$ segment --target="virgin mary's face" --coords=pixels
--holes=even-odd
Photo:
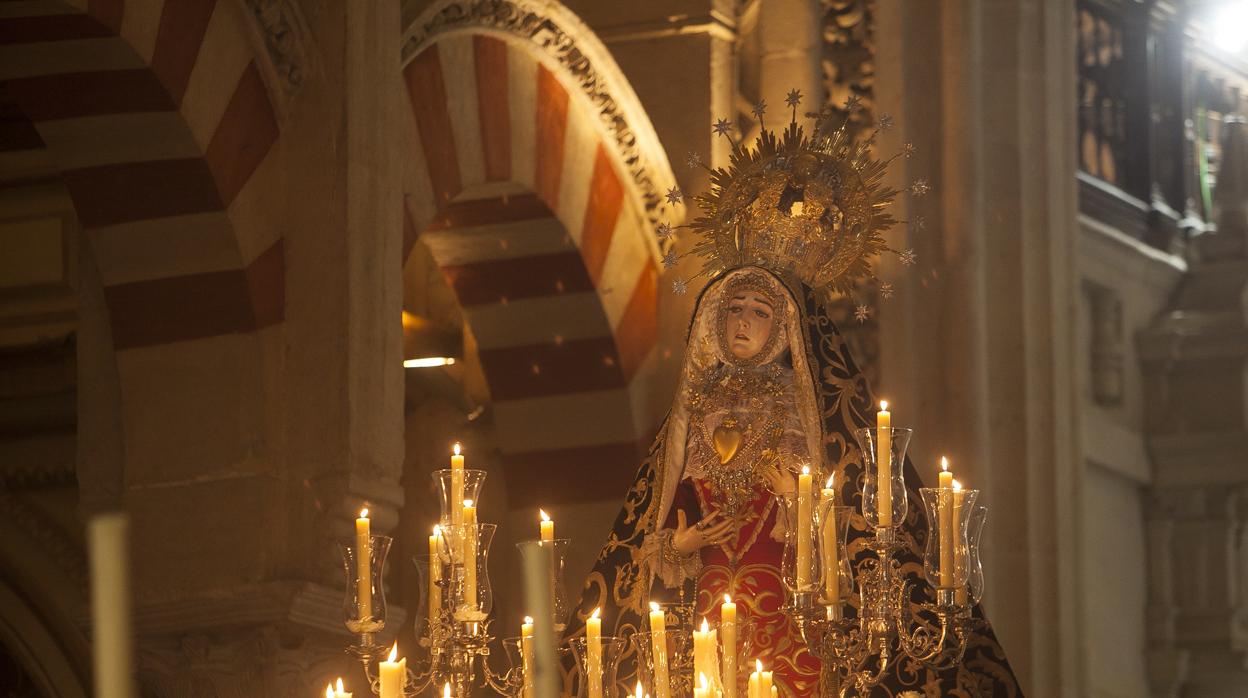
[[[725,336],[729,350],[736,358],[744,360],[752,358],[766,345],[773,329],[774,319],[774,310],[770,301],[760,293],[745,289],[735,293],[728,301],[726,316]]]

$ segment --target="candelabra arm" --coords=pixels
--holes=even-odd
[[[899,641],[902,651],[910,658],[921,663],[929,663],[944,652],[944,647],[948,637],[949,623],[949,618],[946,614],[940,613],[940,630],[938,636],[933,636],[931,627],[920,619],[919,624],[912,633],[903,630],[898,633]]]

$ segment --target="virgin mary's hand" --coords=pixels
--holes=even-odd
[[[794,479],[790,473],[776,465],[771,465],[763,470],[763,476],[767,481],[773,493],[777,495],[784,495],[792,493],[795,489],[795,483]]]
[[[679,552],[686,555],[694,552],[708,545],[717,545],[726,542],[732,534],[731,526],[732,520],[726,519],[716,522],[719,517],[718,511],[703,519],[693,526],[688,526],[686,515],[683,510],[677,510],[677,526],[672,539],[672,546]]]

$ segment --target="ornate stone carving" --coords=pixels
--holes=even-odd
[[[823,54],[821,62],[825,89],[829,106],[838,118],[849,117],[850,128],[856,133],[873,127],[877,111],[873,89],[875,69],[873,0],[821,0],[823,12]],[[858,97],[859,107],[851,114],[842,107],[849,97]]]
[[[244,0],[244,5],[257,40],[262,43],[267,62],[261,62],[271,88],[280,88],[282,97],[288,99],[294,95],[302,85],[308,68],[309,58],[309,31],[298,3],[291,0]]]
[[[440,36],[454,30],[477,28],[503,33],[524,40],[564,69],[597,111],[600,122],[612,141],[620,163],[626,170],[631,185],[644,203],[647,217],[654,225],[665,215],[674,217],[661,194],[676,183],[666,156],[640,102],[606,50],[588,27],[558,3],[529,0],[441,0],[425,11],[404,31],[402,53],[405,64]]]

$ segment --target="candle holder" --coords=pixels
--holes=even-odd
[[[718,674],[719,682],[716,688],[722,691],[730,680],[735,679],[736,695],[740,698],[746,698],[749,672],[754,668],[753,661],[755,657],[754,637],[755,623],[753,618],[746,616],[739,616],[736,624],[736,677],[729,677],[725,671],[724,625],[721,619],[709,624],[709,628],[716,631],[718,640],[716,650],[719,669]]]
[[[806,607],[814,603],[820,584],[819,557],[816,550],[820,536],[816,505],[817,498],[812,495],[808,504],[810,515],[803,519],[799,514],[798,493],[788,493],[778,499],[785,522],[785,538],[781,563],[782,580],[791,607]],[[800,539],[805,537],[805,554],[800,553]]]
[[[368,558],[362,571],[359,551],[355,541],[340,544],[346,581],[346,589],[342,606],[344,622],[349,631],[360,636],[363,643],[372,646],[373,635],[384,628],[387,616],[387,606],[382,574],[392,538],[382,535],[370,535],[369,540]]]
[[[501,695],[514,698],[524,693],[526,677],[523,664],[522,638],[517,637],[504,638],[501,642],[506,668],[501,672],[494,672],[486,662],[485,667],[485,672],[487,684]]]
[[[869,525],[876,530],[876,535],[892,536],[895,529],[903,524],[907,514],[907,494],[904,477],[905,454],[913,431],[908,428],[887,427],[881,428],[870,427],[857,429],[854,433],[863,455],[864,475],[862,497],[862,511]],[[880,465],[878,461],[879,448],[887,437],[891,457],[886,469],[889,495],[887,499],[890,505],[884,519],[888,522],[888,526],[881,526],[880,498]]]
[[[626,638],[613,636],[601,636],[602,658],[602,673],[600,698],[619,698],[621,692],[617,682],[618,664],[628,645]],[[597,698],[590,693],[587,660],[587,638],[582,636],[570,639],[568,643],[575,659],[578,674],[576,698]]]
[[[928,520],[928,533],[924,556],[924,570],[927,580],[936,590],[938,606],[955,606],[955,591],[966,586],[969,575],[969,557],[967,541],[967,525],[979,491],[965,489],[958,491],[948,488],[921,488],[920,492],[925,506]],[[953,540],[946,540],[947,533],[943,530],[947,524]]]
[[[840,606],[853,595],[853,573],[845,543],[853,508],[837,504],[834,499],[821,501],[817,510],[818,535],[816,549],[820,574],[817,603],[825,607]]]
[[[977,606],[982,599],[985,585],[983,569],[980,557],[980,546],[983,530],[987,516],[987,507],[977,502],[971,507],[967,525],[968,561],[967,596],[966,600],[969,606]]]
[[[551,607],[552,611],[552,626],[557,634],[561,634],[566,627],[571,610],[565,586],[566,559],[570,548],[571,539],[562,538],[551,541],[538,543],[542,546],[550,545],[552,550],[552,557],[549,586],[552,591]],[[537,541],[523,541],[516,544],[519,550],[525,545],[531,545]]]
[[[440,556],[423,554],[412,556],[412,563],[416,570],[417,601],[414,610],[408,612],[413,619],[413,632],[419,646],[427,650],[431,645],[431,630],[441,617],[446,585],[440,581],[436,584],[431,585],[430,565],[437,565],[440,571],[439,580],[445,576],[446,569]],[[437,611],[431,604],[431,597],[437,594]]]
[[[462,469],[463,477],[463,491],[459,501],[452,501],[454,497],[454,478],[452,469],[443,469],[432,472],[431,476],[437,485],[439,496],[440,512],[439,525],[445,528],[458,522],[454,512],[462,511],[463,501],[468,500],[475,502],[480,502],[480,494],[487,472],[482,470],[468,469]]]
[[[694,683],[692,675],[693,661],[691,630],[680,628],[670,628],[662,631],[667,661],[667,692],[661,692],[656,682],[656,671],[654,645],[654,633],[638,631],[630,636],[637,658],[637,666],[642,684],[650,688],[649,695],[653,698],[682,698],[691,694]]]
[[[456,622],[476,626],[483,625],[493,607],[492,587],[488,570],[489,553],[497,528],[496,524],[484,523],[458,526],[452,525],[442,529],[447,543],[443,548],[442,562],[446,567],[449,593],[443,598],[451,612],[451,619]],[[465,555],[467,550],[475,550],[475,555]],[[476,627],[468,627],[468,632],[475,632]]]

